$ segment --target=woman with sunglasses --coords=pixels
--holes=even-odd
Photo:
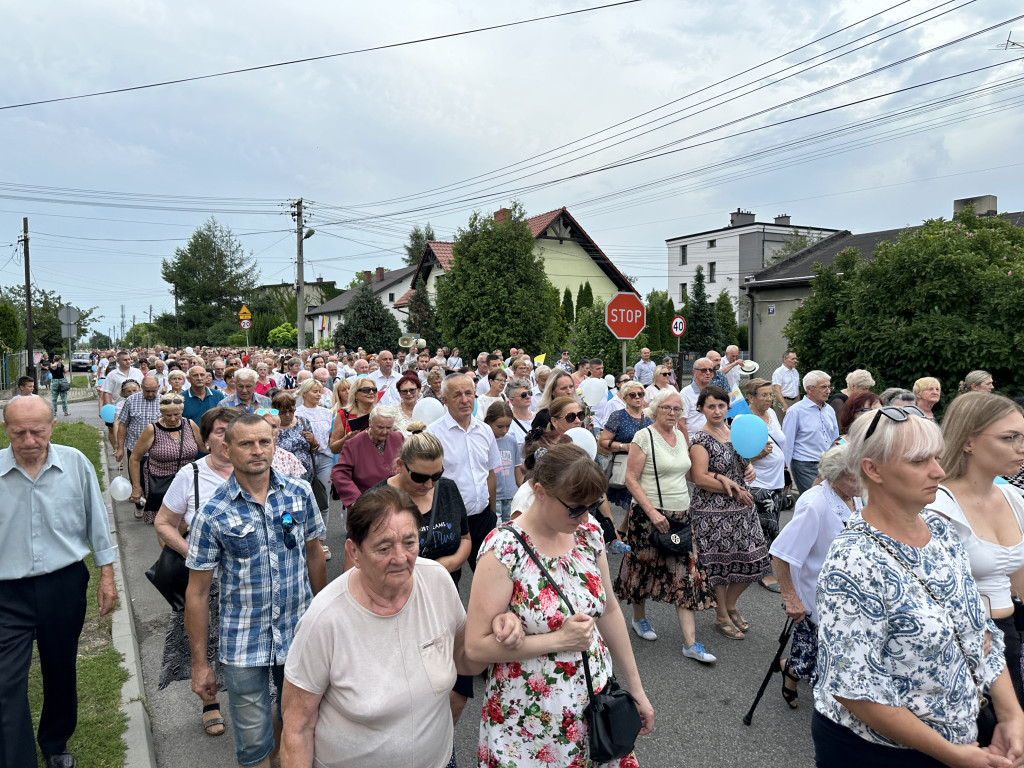
[[[535,413],[531,410],[532,400],[532,387],[528,378],[513,378],[508,381],[504,393],[504,397],[512,412],[512,423],[510,427],[510,433],[519,444],[521,448],[530,429]]]
[[[590,765],[584,711],[589,699],[580,653],[586,653],[595,691],[602,690],[610,676],[613,660],[615,672],[636,699],[645,734],[654,727],[654,711],[644,692],[618,602],[611,597],[612,588],[601,530],[587,515],[601,504],[607,481],[602,470],[582,449],[573,445],[555,445],[536,460],[532,504],[519,518],[490,532],[481,549],[467,613],[466,652],[471,659],[488,663],[486,701],[481,724],[478,752],[480,765]],[[515,652],[496,642],[491,624],[508,610],[518,615],[527,636]],[[520,534],[572,605],[571,610],[548,584],[513,530]],[[638,765],[633,754],[606,764],[623,768]]]
[[[406,436],[410,435],[409,426],[413,418],[413,411],[421,395],[421,383],[417,374],[411,370],[400,377],[394,386],[399,394],[400,401],[395,411],[394,429]]]
[[[670,383],[670,378],[672,374],[672,369],[665,365],[658,365],[654,371],[652,383],[646,388],[645,395],[645,403],[650,404],[658,392],[662,390],[677,392],[676,388]]]
[[[697,406],[706,419],[704,426],[693,436],[690,449],[691,479],[695,486],[691,508],[694,546],[717,598],[715,630],[729,639],[742,640],[749,624],[738,611],[737,600],[752,582],[758,581],[769,572],[768,551],[748,483],[756,477],[749,469],[749,461],[736,453],[732,445],[726,417],[730,404],[730,395],[718,386],[708,385],[698,397]]]
[[[644,412],[644,403],[645,389],[640,382],[627,378],[622,374],[617,398],[625,405],[606,416],[605,424],[599,438],[599,444],[613,456],[622,456],[615,461],[624,461],[629,452],[631,443],[636,433],[652,424],[651,418]],[[627,486],[619,488],[609,488],[607,495],[608,501],[626,510],[630,509],[633,503],[632,495]],[[613,398],[609,403],[615,402]]]
[[[817,765],[832,768],[912,768],[918,766],[1019,766],[1024,748],[1024,718],[1005,667],[1002,634],[988,618],[965,552],[952,526],[930,509],[945,474],[938,460],[944,446],[939,428],[911,408],[886,407],[856,419],[847,439],[846,465],[857,476],[866,507],[853,515],[831,545],[817,581],[818,655],[811,730]],[[984,708],[999,719],[988,748],[979,746],[977,721],[986,693],[992,701]]]
[[[947,409],[942,428],[945,445],[939,461],[946,475],[933,503],[927,506],[950,520],[966,551],[973,576],[991,617],[1003,633],[1008,670],[1018,701],[1024,705],[1024,688],[1021,675],[1021,633],[1015,623],[1015,605],[1011,595],[1024,596],[1024,501],[1018,491],[1008,484],[994,485],[996,477],[1016,473],[1024,459],[1024,410],[1007,397],[986,392],[969,392],[955,398]]]
[[[331,453],[340,454],[347,440],[366,430],[369,424],[369,415],[377,403],[377,385],[367,376],[360,376],[354,380],[349,391],[347,406],[339,411],[335,419],[331,432],[329,441]]]
[[[204,444],[198,426],[190,420],[183,420],[184,398],[180,395],[169,393],[159,397],[160,418],[143,429],[129,460],[129,471],[133,488],[132,494],[133,500],[145,495],[146,502],[142,512],[142,519],[150,525],[154,522],[165,492],[174,476],[182,466],[194,460],[198,451],[198,446]],[[141,457],[148,454],[148,458],[144,490],[141,467]]]
[[[854,421],[861,415],[879,409],[882,405],[881,397],[870,391],[861,391],[850,395],[844,404],[838,416],[839,437],[833,444],[845,443],[847,435]]]
[[[682,411],[682,398],[676,391],[661,390],[646,411],[650,425],[637,430],[629,446],[626,473],[626,485],[633,499],[626,528],[626,542],[631,548],[623,557],[614,587],[616,596],[632,605],[632,628],[637,635],[646,640],[657,640],[657,635],[646,617],[645,606],[647,599],[674,605],[683,638],[682,655],[704,663],[717,661],[696,639],[694,612],[714,607],[715,598],[694,552],[682,557],[668,553],[652,544],[649,538],[655,529],[668,533],[671,520],[690,525],[689,509],[690,501],[686,477],[691,465],[685,432],[678,427]]]

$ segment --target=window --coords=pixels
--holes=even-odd
[[[716,282],[716,262],[708,262],[708,275],[707,282],[712,283]]]
[[[389,293],[388,296],[388,301],[393,304],[395,301],[395,294],[393,293]]]
[[[680,304],[687,301],[687,283],[679,283],[679,298]]]
[[[687,245],[681,245],[679,248],[679,266],[683,266],[687,264]]]
[[[709,249],[718,247],[717,246],[717,241],[716,239],[712,239],[707,241],[707,246]]]

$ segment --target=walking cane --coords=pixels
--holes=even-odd
[[[779,646],[772,661],[768,671],[763,681],[749,710],[743,718],[743,722],[746,726],[750,726],[752,722],[752,716],[771,680],[775,672],[781,672],[782,670],[780,661],[792,633],[794,623],[793,619],[787,617],[784,628],[779,638]]]

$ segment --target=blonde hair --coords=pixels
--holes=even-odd
[[[407,464],[414,461],[435,461],[444,458],[443,445],[435,435],[426,431],[426,424],[420,421],[413,421],[408,424],[406,429],[409,434],[405,439],[399,451],[398,459]]]
[[[562,379],[567,377],[572,381],[572,375],[561,369],[555,369],[549,376],[546,383],[541,397],[538,403],[538,410],[543,410],[550,407],[551,402],[554,398],[553,392],[557,385]],[[575,384],[574,380],[573,392],[575,393]]]
[[[914,396],[919,396],[923,391],[937,387],[941,389],[941,383],[937,378],[931,377],[922,377],[915,381],[912,389]]]
[[[862,492],[866,495],[866,479],[861,466],[862,460],[867,458],[881,464],[891,461],[909,462],[938,455],[943,449],[942,433],[933,421],[911,414],[903,421],[895,421],[879,411],[861,414],[853,423],[847,436],[846,459],[846,469],[850,476],[858,479]],[[878,420],[870,440],[866,439],[867,430],[877,417]]]
[[[624,402],[629,391],[636,389],[640,391],[642,394],[645,393],[645,388],[642,383],[634,379],[632,379],[619,386],[620,397]]]
[[[1024,410],[1007,397],[990,392],[974,391],[965,393],[955,398],[949,406],[943,419],[942,430],[945,445],[939,460],[948,480],[954,480],[963,476],[966,472],[970,456],[965,450],[966,444],[986,430],[995,422],[1013,413],[1024,414]]]
[[[340,378],[335,384],[332,391],[332,401],[331,406],[332,410],[336,410],[341,407],[347,405],[348,397],[348,393],[346,393],[345,399],[345,403],[342,403],[342,400],[339,394],[340,389],[344,387],[351,391],[351,380],[344,378]]]
[[[875,386],[875,381],[869,371],[862,369],[857,369],[847,374],[846,379],[847,388],[856,388],[868,390]]]
[[[987,379],[992,378],[991,374],[981,369],[972,371],[959,383],[958,392],[960,394],[971,392],[975,386],[979,386]]]

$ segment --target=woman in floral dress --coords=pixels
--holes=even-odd
[[[602,690],[610,677],[613,662],[620,679],[636,698],[643,725],[641,735],[653,729],[653,709],[643,690],[618,602],[605,599],[612,591],[601,528],[587,518],[602,500],[607,481],[601,469],[578,446],[554,445],[536,462],[533,503],[518,519],[491,532],[481,548],[467,615],[466,652],[472,660],[489,662],[487,688],[481,723],[478,764],[482,767],[513,765],[522,768],[557,766],[589,768],[588,737],[584,711],[589,699],[580,653],[586,651],[595,690]],[[510,609],[521,618],[527,637],[515,652],[504,648],[492,636],[492,618]],[[572,615],[511,531],[514,526],[534,549],[576,612]],[[609,764],[618,768],[638,766],[632,753]]]

